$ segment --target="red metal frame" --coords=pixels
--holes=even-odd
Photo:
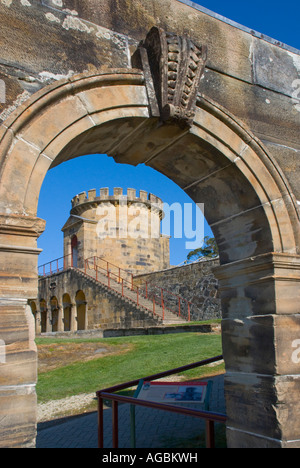
[[[113,448],[118,448],[118,403],[127,403],[133,405],[140,406],[177,413],[199,418],[205,420],[206,424],[206,448],[215,448],[214,427],[215,422],[226,424],[227,416],[223,414],[206,411],[160,403],[141,400],[135,398],[118,395],[116,392],[138,385],[141,379],[136,380],[131,381],[102,390],[96,392],[98,400],[98,448],[104,448],[104,434],[103,411],[103,400],[111,400],[113,404],[112,420],[113,430]],[[222,354],[215,357],[153,375],[142,378],[145,381],[151,381],[159,379],[188,370],[209,364],[223,359]]]
[[[58,273],[68,268],[73,267],[73,259],[72,254],[68,254],[70,255],[63,256],[42,265],[38,267],[38,272],[39,276],[49,276],[55,273]]]

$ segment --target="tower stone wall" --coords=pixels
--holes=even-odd
[[[150,272],[170,267],[169,237],[161,234],[160,226],[163,215],[163,203],[161,199],[154,195],[141,190],[137,194],[135,189],[128,189],[125,195],[122,188],[114,188],[111,195],[108,188],[101,188],[99,197],[95,189],[88,192],[83,192],[72,199],[72,207],[69,219],[62,229],[64,233],[64,253],[74,265],[80,268],[84,268],[84,260],[95,256],[102,258],[111,263],[134,274]]]

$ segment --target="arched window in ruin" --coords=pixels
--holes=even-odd
[[[87,309],[86,304],[87,306],[85,294],[84,295],[83,291],[78,291],[76,295],[76,300],[77,318],[77,322],[78,330],[85,330],[87,327],[87,322],[86,311]]]
[[[63,315],[64,331],[71,331],[71,299],[69,294],[64,294],[63,297]]]
[[[41,320],[41,333],[45,333],[47,330],[47,307],[45,299],[41,299],[40,302]]]
[[[76,235],[74,235],[71,240],[71,244],[72,260],[72,266],[76,268],[77,268],[78,262],[78,239]]]
[[[53,296],[50,301],[51,312],[52,328],[52,332],[57,332],[58,330],[59,309],[57,297]]]

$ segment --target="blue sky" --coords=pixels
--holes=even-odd
[[[284,2],[276,0],[201,0],[201,1],[195,0],[191,3],[197,4],[240,24],[288,45],[300,50],[300,4],[299,0],[287,0]]]
[[[63,237],[61,229],[68,217],[71,206],[70,201],[76,194],[96,188],[98,192],[101,187],[117,187],[142,189],[155,194],[169,204],[178,202],[182,204],[191,202],[190,198],[175,184],[164,176],[150,168],[142,165],[137,167],[117,164],[105,155],[89,155],[67,162],[51,170],[47,174],[42,187],[39,201],[38,216],[47,221],[46,231],[38,241],[39,248],[43,249],[39,259],[39,265],[63,255]],[[242,25],[266,35],[300,50],[299,20],[300,16],[300,1],[291,1],[281,2],[266,0],[264,2],[256,0],[246,1],[203,0],[194,2],[208,9]],[[189,250],[185,249],[187,238],[179,239],[172,237],[170,242],[171,256],[171,265],[177,265],[184,261]],[[205,223],[204,235],[212,235],[209,226]]]

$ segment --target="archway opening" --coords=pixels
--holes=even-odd
[[[134,281],[141,289],[141,294],[147,295],[148,301],[145,311],[152,310],[154,317],[163,319],[164,312],[153,305],[153,292],[157,306],[164,305],[165,309],[173,313],[167,320],[178,320],[197,321],[221,318],[221,308],[216,279],[212,272],[213,267],[218,264],[217,260],[206,267],[207,281],[200,270],[198,286],[193,282],[189,285],[187,275],[182,285],[176,279],[180,267],[193,263],[197,258],[187,259],[188,253],[201,246],[204,238],[213,236],[211,229],[205,219],[202,206],[198,206],[178,185],[161,173],[143,164],[137,167],[127,164],[119,164],[106,155],[95,154],[80,157],[63,163],[48,171],[41,189],[38,211],[38,216],[46,220],[47,226],[45,231],[38,241],[38,246],[43,249],[39,260],[39,264],[52,261],[51,268],[40,266],[39,271],[54,272],[70,267],[69,256],[71,244],[77,245],[80,238],[80,262],[77,266],[83,270],[85,260],[98,253],[103,259],[98,261],[99,273],[107,269],[105,261],[110,262],[109,269],[112,282],[111,286],[117,288],[114,280],[124,279],[124,286],[132,283],[132,274],[137,277]],[[127,233],[114,232],[110,241],[111,234],[107,232],[108,240],[98,237],[98,226],[93,219],[98,210],[97,205],[103,197],[104,211],[107,216],[108,203],[129,200],[126,221]],[[101,312],[95,312],[96,304],[90,301],[88,310],[90,330],[101,327],[104,323],[104,312],[97,323],[96,318]],[[153,221],[152,212],[156,216],[157,208],[155,204],[149,205],[152,199],[162,201],[162,219],[157,229]],[[155,273],[167,269],[172,269],[174,280],[165,280]],[[146,223],[150,231],[131,232],[142,223]],[[111,316],[111,327],[115,326],[111,312],[105,319],[106,323]],[[116,221],[123,221],[118,210],[115,214]],[[146,290],[145,283],[149,280],[152,286]],[[63,292],[70,292],[66,283]],[[137,203],[132,203],[132,197],[137,199]],[[57,193],[57,186],[62,187],[61,191]],[[140,276],[152,272],[151,276]],[[93,271],[84,271],[90,275]],[[159,288],[164,289],[163,296]],[[130,323],[126,318],[127,328]],[[62,259],[65,254],[68,258]]]
[[[72,307],[70,295],[66,293],[66,294],[63,295],[63,315],[64,331],[71,331],[72,311]]]
[[[71,201],[76,195],[85,192],[87,197],[89,191],[96,190],[96,197],[99,197],[101,187],[107,187],[109,197],[113,197],[114,187],[123,188],[122,199],[126,198],[128,188],[135,190],[138,198],[140,190],[145,191],[148,199],[150,193],[160,198],[163,202],[163,209],[167,210],[161,222],[161,234],[170,238],[170,266],[176,266],[184,264],[187,260],[187,255],[193,250],[201,246],[204,237],[213,237],[213,234],[203,212],[203,207],[196,204],[185,191],[170,179],[156,170],[143,164],[136,167],[128,164],[119,164],[105,154],[90,154],[68,161],[55,167],[48,171],[44,180],[39,198],[38,217],[46,220],[46,230],[38,240],[38,247],[42,249],[39,259],[39,265],[52,261],[76,250],[72,263],[75,268],[74,258],[78,259],[78,238],[74,233],[71,237],[71,247],[64,238],[61,229],[67,221],[72,206]],[[74,222],[80,222],[83,215],[74,217]],[[65,266],[70,266],[71,262],[66,259]],[[116,257],[114,263],[118,265],[120,259]],[[63,261],[60,259],[59,268],[64,266]],[[57,264],[53,262],[53,269],[57,269]],[[50,268],[46,266],[46,273],[50,272]],[[56,191],[58,186],[62,187],[60,191]],[[81,252],[81,264],[84,259]],[[64,185],[59,181],[65,181]],[[51,208],[55,205],[55,211]],[[88,245],[85,251],[89,250]]]

